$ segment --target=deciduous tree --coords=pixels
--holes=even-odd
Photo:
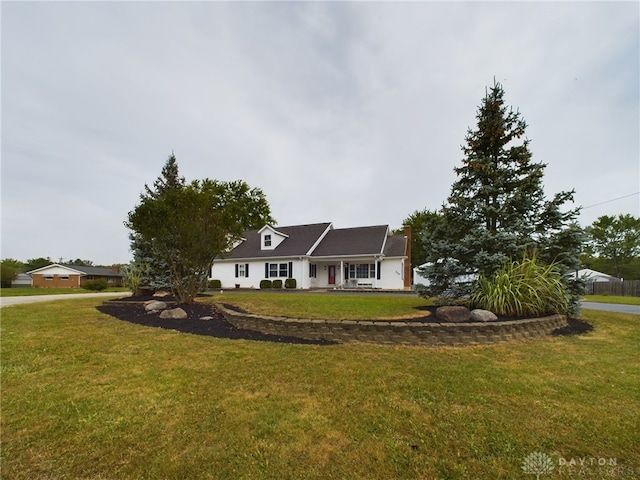
[[[53,263],[50,257],[37,257],[39,258],[28,259],[25,265],[25,270],[26,272],[47,266]]]
[[[431,231],[436,228],[438,222],[442,220],[442,215],[437,211],[430,211],[425,209],[420,211],[417,210],[404,219],[403,224],[411,226],[412,235],[411,252],[411,263],[414,267],[418,267],[426,262],[426,255],[424,245],[422,238],[422,233],[426,231]],[[403,229],[399,229],[393,232],[402,235]]]
[[[197,180],[187,184],[182,180],[174,184],[156,183],[156,190],[146,189],[146,194],[141,195],[141,202],[129,213],[126,225],[137,239],[147,245],[152,256],[167,265],[170,286],[181,303],[191,303],[206,284],[209,272],[216,257],[223,256],[246,229],[256,228],[267,223],[273,223],[269,206],[263,193],[260,189],[250,187],[243,181],[227,182],[206,179],[201,181]],[[169,175],[177,177],[177,163],[174,170],[165,169]],[[176,162],[171,159],[165,167]]]
[[[10,287],[12,282],[16,277],[16,275],[22,271],[24,267],[23,263],[17,260],[10,258],[6,258],[0,261],[0,286],[5,287]]]
[[[628,214],[624,215],[620,214],[616,217],[610,216],[601,216],[585,230],[588,236],[587,247],[587,252],[610,261],[612,265],[614,275],[619,278],[623,276],[623,268],[630,264],[640,256],[640,219]]]

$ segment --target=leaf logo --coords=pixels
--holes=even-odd
[[[536,480],[540,480],[540,475],[553,473],[554,467],[554,463],[552,458],[546,454],[541,452],[533,452],[527,456],[524,460],[521,468],[525,474],[536,474]]]

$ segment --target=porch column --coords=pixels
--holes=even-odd
[[[340,283],[343,289],[344,287],[344,262],[342,259],[340,262],[340,279],[341,279]]]

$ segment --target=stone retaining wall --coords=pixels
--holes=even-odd
[[[342,343],[355,342],[389,344],[441,346],[457,346],[491,344],[542,337],[548,335],[554,330],[567,325],[567,318],[561,314],[541,318],[499,322],[475,323],[434,323],[391,321],[316,320],[312,319],[292,319],[280,317],[271,317],[239,312],[225,308],[222,304],[215,304],[228,322],[240,329],[252,330],[267,334],[290,336],[312,340],[327,340]]]

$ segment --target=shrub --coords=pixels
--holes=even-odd
[[[297,282],[295,278],[287,278],[285,281],[285,288],[290,289],[295,289],[297,286]]]
[[[123,285],[131,291],[133,296],[139,296],[145,294],[144,290],[149,288],[145,284],[148,277],[149,269],[148,264],[137,262],[131,262],[130,264],[122,266],[123,280]]]
[[[86,282],[84,286],[85,289],[93,291],[100,291],[104,290],[108,288],[108,284],[106,280],[102,279],[97,279],[99,280],[91,280]]]
[[[267,279],[263,279],[265,280],[261,280],[260,285],[260,289],[268,289],[272,288],[272,281]]]
[[[522,316],[530,316],[557,313],[566,314],[569,310],[570,299],[560,271],[556,264],[546,265],[538,261],[536,255],[529,257],[525,256],[522,261],[512,261],[507,263],[491,277],[481,276],[476,283],[470,302],[473,307],[489,310],[499,315]]]
[[[272,288],[277,289],[282,289],[283,283],[283,281],[279,279],[275,279],[277,280],[273,280],[272,287]]]
[[[213,279],[208,281],[208,288],[213,289],[219,289],[222,287],[221,282],[219,279]]]

